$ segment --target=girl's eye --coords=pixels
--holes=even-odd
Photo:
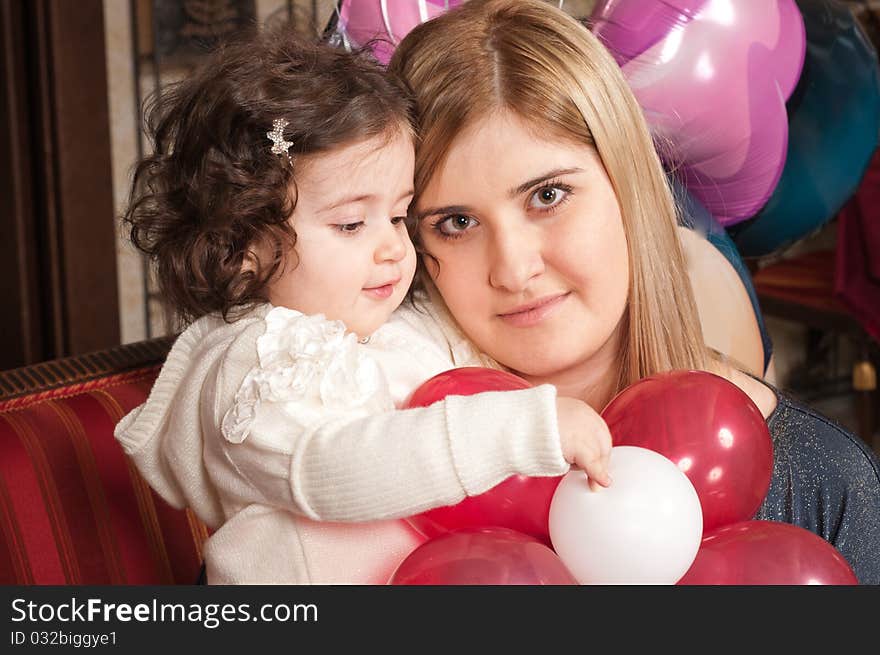
[[[406,218],[406,216],[395,216],[391,218],[391,220],[392,224],[397,225],[404,222]]]
[[[467,216],[461,215],[453,215],[445,217],[434,223],[433,228],[443,236],[449,238],[454,238],[462,236],[465,231],[479,223],[476,220]]]
[[[338,224],[334,225],[335,228],[341,232],[349,234],[356,233],[363,227],[364,223],[362,220],[357,222]]]
[[[529,206],[534,209],[545,210],[553,209],[567,199],[571,189],[564,185],[555,184],[542,187],[533,193],[530,199]]]

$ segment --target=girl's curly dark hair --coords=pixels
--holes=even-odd
[[[253,32],[243,39],[221,47],[192,75],[149,99],[147,129],[154,148],[136,167],[128,206],[123,218],[133,244],[153,259],[162,298],[184,322],[215,312],[230,321],[238,311],[265,299],[265,287],[285,261],[297,238],[289,222],[296,200],[296,157],[323,152],[402,129],[411,133],[411,102],[403,86],[364,52],[353,53],[300,38],[287,26]],[[275,119],[287,119],[284,138],[292,143],[289,159],[271,153],[272,143],[267,136]],[[274,258],[241,268],[245,257],[255,251],[274,253]]]

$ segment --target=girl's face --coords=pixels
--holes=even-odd
[[[542,136],[543,131],[505,110],[482,119],[456,138],[444,163],[430,181],[414,208],[425,249],[437,262],[426,256],[425,265],[457,322],[478,347],[501,363],[534,380],[544,378],[557,384],[581,379],[585,384],[613,368],[618,354],[620,324],[627,300],[629,284],[628,250],[618,202],[599,156],[593,148]]]
[[[366,337],[384,323],[405,297],[414,273],[416,260],[413,246],[408,236],[404,218],[413,194],[414,151],[411,138],[400,130],[392,138],[380,137],[295,161],[298,195],[296,207],[291,220],[297,237],[294,250],[283,270],[269,286],[269,299],[272,304],[292,308],[307,314],[324,314],[327,318],[343,321],[349,330]]]

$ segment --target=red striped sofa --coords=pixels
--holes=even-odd
[[[160,584],[195,584],[200,574],[202,544],[209,534],[205,526],[190,512],[171,508],[147,486],[113,437],[114,426],[122,416],[145,399],[172,342],[164,338],[0,372],[0,585]]]

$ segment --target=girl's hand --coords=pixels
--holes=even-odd
[[[584,470],[588,476],[591,489],[596,492],[600,486],[607,487],[611,484],[608,468],[612,444],[612,439],[604,419],[588,405],[580,400],[568,397],[557,397],[557,417],[561,446],[564,458],[574,467]]]

